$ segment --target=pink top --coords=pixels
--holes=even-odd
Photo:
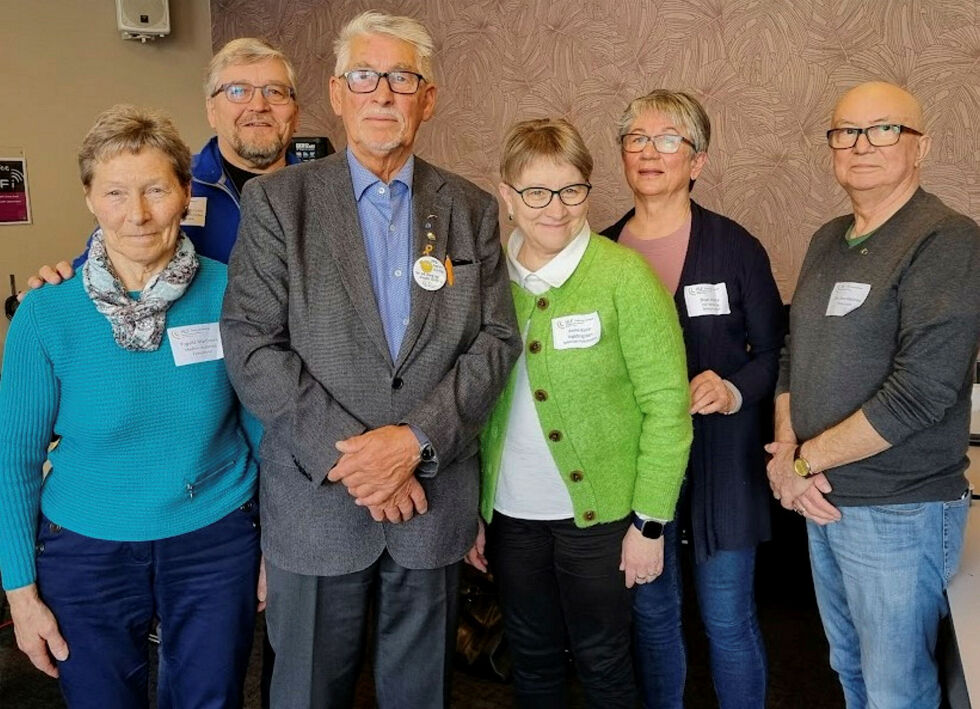
[[[691,227],[691,216],[674,232],[661,238],[645,239],[638,238],[626,225],[621,232],[618,243],[640,253],[672,294],[677,290],[689,243]]]

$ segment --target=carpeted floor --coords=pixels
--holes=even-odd
[[[761,623],[769,659],[770,671],[768,708],[773,709],[834,709],[843,707],[843,699],[838,683],[827,662],[828,650],[817,615],[806,557],[805,536],[801,521],[797,516],[777,509],[774,513],[774,541],[761,546],[758,561],[757,595]],[[65,707],[56,683],[32,668],[24,656],[16,648],[10,626],[0,629],[0,709],[44,709]],[[686,592],[685,626],[689,640],[688,678],[685,704],[692,709],[716,707],[708,664],[707,647],[693,601]],[[491,681],[461,667],[454,676],[453,707],[461,709],[493,709],[512,706],[509,685]],[[259,709],[259,645],[256,641],[246,689],[248,709]],[[369,669],[366,668],[358,689],[357,709],[375,707]],[[570,685],[571,707],[585,707],[581,694],[572,679]]]

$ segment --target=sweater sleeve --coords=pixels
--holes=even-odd
[[[59,387],[51,361],[44,349],[35,319],[35,300],[29,293],[11,322],[6,341],[0,385],[0,520],[0,571],[3,577],[3,587],[8,590],[32,584],[35,579],[35,541],[43,476],[42,469],[47,453],[58,408]]]
[[[772,274],[768,257],[762,245],[752,237],[746,234],[748,241],[741,272],[745,317],[746,343],[750,348],[750,360],[727,378],[743,396],[743,406],[754,404],[771,395],[779,372],[779,354],[785,332],[785,316],[781,298]]]
[[[955,401],[976,355],[980,323],[980,291],[977,287],[977,275],[980,271],[980,228],[972,221],[962,216],[942,223],[917,249],[897,286],[900,315],[898,346],[891,373],[878,390],[862,407],[865,416],[880,435],[892,445],[896,445],[913,434],[941,420]]]
[[[673,300],[640,257],[631,253],[616,293],[620,345],[642,418],[633,505],[635,511],[656,519],[669,520],[673,518],[675,505],[686,468],[693,434],[691,417],[688,411],[690,402],[683,338]]]

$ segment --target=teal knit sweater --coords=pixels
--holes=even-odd
[[[167,334],[155,352],[130,352],[115,344],[109,323],[88,298],[80,276],[56,287],[46,287],[27,294],[8,330],[0,386],[0,570],[6,590],[28,585],[35,580],[34,547],[39,508],[55,523],[88,537],[124,541],[147,541],[186,533],[213,523],[252,497],[256,489],[257,467],[244,431],[238,402],[226,375],[223,360],[176,366]],[[201,267],[187,291],[167,312],[166,327],[218,322],[226,279],[226,266],[201,257]],[[53,466],[42,486],[42,465],[48,456]],[[59,445],[47,455],[52,434],[62,436]],[[251,420],[249,435],[258,433]]]
[[[673,300],[639,255],[593,233],[586,251],[572,276],[561,286],[536,297],[515,283],[511,284],[519,324],[528,323],[524,353],[539,422],[572,501],[576,524],[581,527],[618,520],[635,511],[659,519],[672,520],[691,445],[692,435],[684,344]],[[481,436],[482,475],[481,514],[487,521],[491,519],[515,381],[513,372]],[[572,315],[586,315],[597,311],[602,332],[598,343],[586,348],[556,349],[552,336],[552,319]]]

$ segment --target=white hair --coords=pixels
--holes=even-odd
[[[389,15],[372,10],[361,13],[344,26],[334,44],[334,51],[337,58],[334,74],[339,76],[349,68],[351,41],[358,36],[384,34],[411,44],[415,49],[419,71],[429,84],[433,83],[432,56],[434,52],[434,43],[430,34],[420,22],[410,17]]]

